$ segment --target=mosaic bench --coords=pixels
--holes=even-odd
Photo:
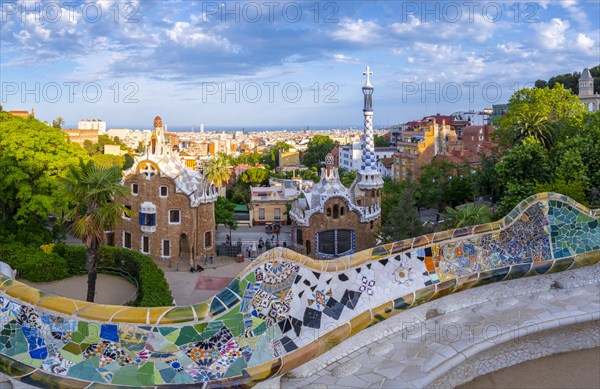
[[[317,261],[284,248],[277,248],[265,253],[249,266],[222,291],[208,301],[190,306],[147,308],[103,305],[69,299],[38,290],[7,277],[0,276],[0,370],[24,383],[45,387],[103,388],[110,386],[128,386],[187,385],[214,387],[251,386],[262,380],[288,372],[366,328],[417,305],[466,289],[495,282],[582,267],[600,262],[599,210],[593,211],[560,194],[542,193],[526,199],[501,221],[436,233],[384,245],[333,260]]]

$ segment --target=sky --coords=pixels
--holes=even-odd
[[[362,125],[362,90],[366,65],[372,70],[374,127],[388,126],[432,114],[482,109],[507,102],[514,91],[558,74],[570,73],[600,64],[600,2],[572,0],[527,2],[501,1],[220,1],[13,1],[1,0],[0,45],[0,102],[5,110],[35,109],[37,119],[50,121],[60,115],[69,126],[82,119],[104,119],[109,128],[126,126],[150,128],[154,117],[159,114],[169,126],[230,126],[236,128],[259,126],[327,126],[343,128]]]

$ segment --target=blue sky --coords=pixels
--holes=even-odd
[[[375,126],[385,126],[436,113],[449,114],[456,111],[489,107],[494,103],[505,103],[516,89],[557,74],[577,71],[600,64],[600,2],[594,1],[487,2],[483,1],[247,1],[243,2],[211,1],[2,1],[0,74],[2,86],[1,103],[5,109],[36,109],[36,117],[47,121],[61,115],[70,125],[83,118],[103,118],[109,127],[126,125],[151,127],[153,116],[160,115],[170,125],[243,126],[341,126],[362,124],[362,72],[367,64],[373,70]]]

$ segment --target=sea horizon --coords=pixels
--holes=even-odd
[[[362,130],[364,125],[327,125],[309,126],[287,125],[250,126],[204,126],[204,132],[234,132],[238,131],[251,132],[286,131],[293,131],[295,132],[304,131],[351,130]],[[189,132],[200,133],[200,125],[167,125],[166,130],[170,132]],[[114,129],[149,130],[153,129],[146,125],[113,125],[107,126],[107,130]],[[69,124],[62,127],[68,129],[72,128],[77,129],[78,125]],[[380,129],[385,127],[380,127]]]

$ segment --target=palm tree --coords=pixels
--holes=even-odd
[[[222,156],[209,160],[204,166],[203,172],[206,179],[217,187],[221,187],[222,184],[228,182],[231,175],[231,172],[229,168],[227,159]]]
[[[82,240],[86,247],[86,268],[88,275],[87,301],[94,302],[97,273],[97,264],[100,245],[104,239],[105,231],[114,229],[123,215],[131,217],[134,213],[116,200],[128,194],[128,188],[121,184],[122,174],[120,169],[115,167],[108,168],[95,165],[93,161],[84,162],[80,160],[79,166],[69,166],[70,177],[62,180],[63,187],[75,206],[64,216],[71,224],[69,229],[74,235]]]
[[[550,122],[546,117],[539,112],[535,111],[529,111],[527,112],[522,112],[518,115],[516,123],[511,127],[511,135],[514,145],[521,143],[526,139],[531,137],[540,142],[545,148],[549,148],[552,143],[554,137]]]
[[[483,224],[491,222],[492,212],[490,208],[484,205],[478,204],[470,203],[463,206],[458,207],[455,209],[451,207],[447,207],[444,214],[442,216],[451,223],[454,228]]]
[[[58,117],[54,120],[53,121],[53,127],[61,129],[63,124],[64,124],[64,119],[62,117]]]

